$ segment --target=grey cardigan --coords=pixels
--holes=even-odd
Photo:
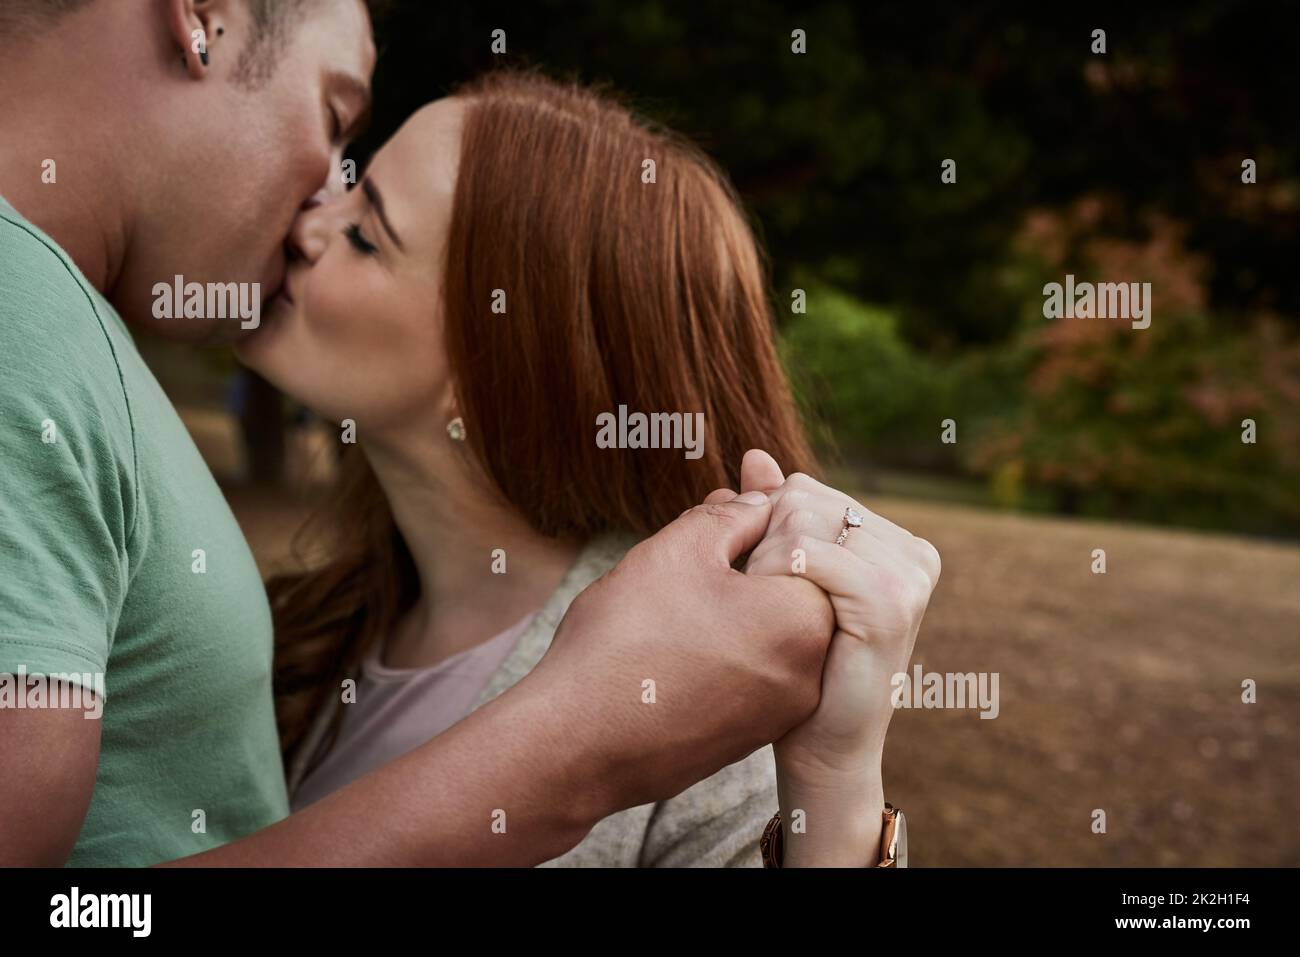
[[[601,820],[578,846],[541,866],[641,866],[664,867],[697,866],[761,866],[759,839],[765,825],[778,808],[773,754],[770,745],[704,779],[671,799],[626,809]],[[589,543],[472,706],[476,709],[513,686],[539,662],[549,645],[570,603],[581,591],[615,564],[634,542],[626,537],[605,537]],[[338,704],[337,698],[319,715],[288,773],[288,788],[292,794],[306,774],[308,760],[321,741]]]

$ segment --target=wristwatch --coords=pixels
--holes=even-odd
[[[881,838],[882,858],[875,867],[907,867],[907,842],[905,817],[900,809],[886,802],[883,814],[883,825]],[[771,868],[782,868],[783,854],[783,832],[779,810],[768,823],[760,839],[760,849],[764,867]]]

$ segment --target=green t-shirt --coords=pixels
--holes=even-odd
[[[92,800],[69,864],[81,866],[137,866],[173,859],[226,843],[283,818],[289,811],[275,728],[271,689],[272,626],[265,592],[252,556],[229,507],[171,404],[138,353],[123,321],[58,246],[0,198],[0,674],[102,674],[104,694],[100,757]]]

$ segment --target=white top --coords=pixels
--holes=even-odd
[[[337,742],[322,763],[305,776],[291,799],[291,810],[298,810],[420,746],[469,715],[479,695],[519,641],[535,615],[531,614],[494,637],[460,652],[429,668],[395,669],[382,664],[382,648],[377,645],[363,660],[354,703],[346,704]]]

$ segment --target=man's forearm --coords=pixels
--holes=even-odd
[[[278,823],[225,846],[171,862],[166,866],[530,866],[560,855],[577,844],[600,818],[616,809],[596,806],[603,788],[583,786],[600,772],[572,728],[565,725],[552,701],[529,686],[527,678],[433,740]]]

